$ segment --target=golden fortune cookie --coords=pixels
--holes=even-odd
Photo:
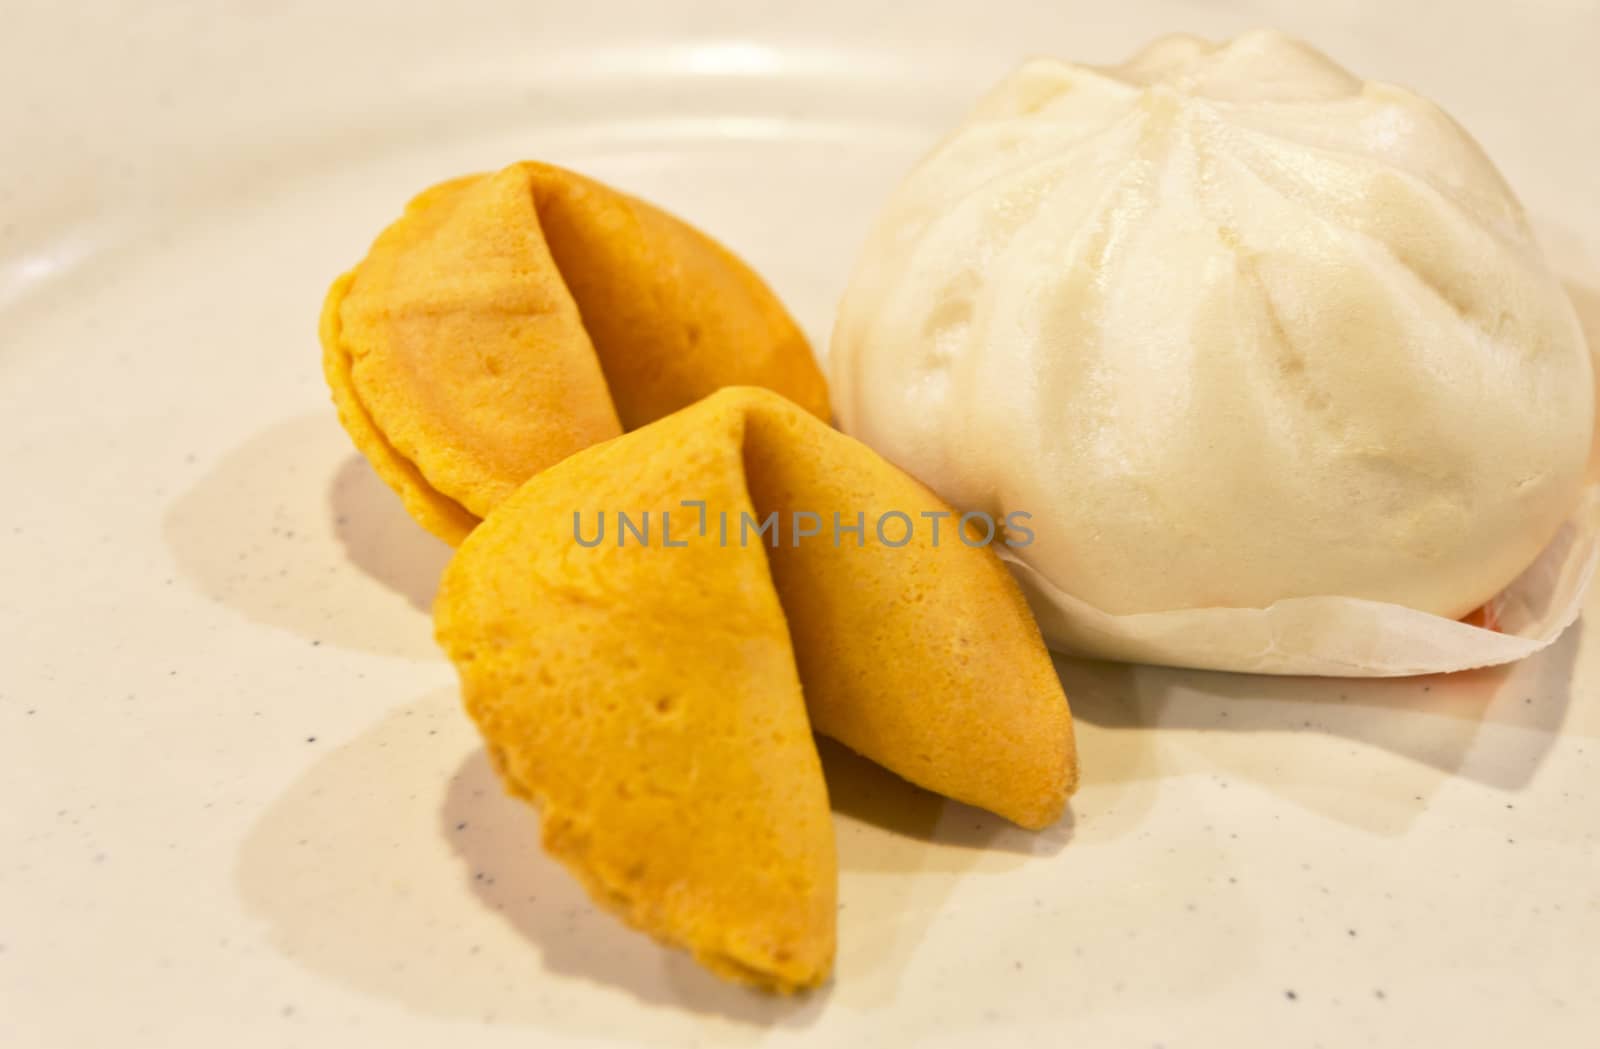
[[[363,261],[335,282],[326,298],[320,327],[326,377],[346,431],[418,522],[453,545],[530,477],[573,453],[669,414],[726,385],[754,385],[774,388],[823,420],[830,416],[826,386],[803,334],[770,289],[734,255],[702,233],[650,205],[559,167],[524,161],[492,174],[455,179],[425,191],[380,235]]]
[[[529,481],[468,537],[447,569],[435,610],[438,638],[459,670],[465,702],[509,791],[539,805],[544,846],[573,870],[598,902],[729,979],[782,991],[814,986],[827,978],[835,946],[836,865],[826,788],[811,732],[820,731],[925,788],[985,808],[1032,829],[1055,821],[1077,781],[1069,706],[1023,596],[992,550],[917,530],[905,547],[887,547],[868,524],[859,546],[853,536],[738,540],[733,522],[809,512],[822,518],[950,512],[935,495],[867,448],[770,391],[732,387],[652,424],[574,455]],[[633,533],[592,543],[597,514],[652,512],[646,542]]]

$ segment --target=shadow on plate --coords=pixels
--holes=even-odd
[[[1080,748],[1087,756],[1080,810],[1094,812],[1094,835],[1111,835],[1132,828],[1153,801],[1153,781],[1195,776],[1250,784],[1350,826],[1385,835],[1404,832],[1443,784],[1457,777],[1501,792],[1517,792],[1533,778],[1565,722],[1583,627],[1581,620],[1550,648],[1521,663],[1454,674],[1392,679],[1335,679],[1243,675],[1090,662],[1057,657],[1057,665],[1078,720]]]
[[[706,972],[681,951],[664,948],[593,906],[576,880],[538,846],[538,813],[502,791],[453,690],[442,690],[392,712],[354,740],[317,758],[257,820],[239,854],[236,883],[249,909],[266,921],[272,942],[284,955],[325,976],[424,1013],[626,1039],[638,1020],[621,1002],[649,1009],[664,1035],[715,1043],[748,1041],[752,1026],[806,1026],[834,1002],[867,1008],[891,1000],[921,939],[961,877],[1008,870],[1060,848],[1072,831],[1069,824],[1032,836],[978,810],[940,800],[826,741],[821,744],[835,812],[841,871],[840,948],[835,982],[819,992],[783,999],[729,985]]]
[[[352,451],[339,468],[328,491],[329,506],[336,535],[350,562],[372,579],[405,598],[412,607],[430,617],[441,575],[453,552],[449,546],[427,532],[407,515],[398,496],[377,476],[364,457]]]
[[[592,906],[577,881],[539,849],[536,812],[501,792],[454,691],[442,690],[390,713],[359,737],[317,759],[257,820],[241,849],[235,876],[247,907],[266,921],[272,943],[284,955],[326,977],[427,1014],[625,1039],[638,1028],[637,1013],[618,1006],[629,1001],[650,1009],[665,1037],[735,1044],[748,1040],[750,1025],[804,1025],[820,1013],[828,992],[784,999],[730,986],[703,971],[683,953],[663,948]]]
[[[193,487],[170,504],[164,520],[164,536],[186,581],[208,597],[252,620],[325,644],[418,659],[438,659],[427,613],[450,548],[410,521],[399,501],[352,450],[331,409],[275,424],[229,452]]]
[[[752,1023],[802,1019],[823,998],[841,997],[853,1005],[890,1001],[903,969],[961,874],[1014,869],[1032,854],[1056,852],[1071,834],[1069,820],[1036,836],[990,814],[931,795],[828,740],[818,740],[835,819],[841,877],[839,943],[835,983],[801,999],[777,999],[728,985],[707,973],[682,952],[662,947],[592,906],[574,878],[539,849],[536,810],[505,795],[482,750],[475,750],[457,770],[441,810],[441,831],[463,859],[471,887],[487,910],[499,913],[540,952],[548,970],[623,989],[639,1000],[689,1007]],[[591,926],[586,935],[573,935],[574,921]]]
[[[981,850],[997,864],[1004,856],[1028,857],[1054,855],[1070,841],[1072,824],[1070,811],[1053,826],[1039,832],[1027,831],[992,813],[945,798],[917,786],[830,739],[816,737],[834,815],[890,833],[891,839],[938,846],[943,869],[967,870],[962,850]],[[872,869],[873,857],[863,855],[850,858],[859,868]],[[883,869],[898,870],[903,868],[892,862]],[[927,869],[927,862],[919,862],[920,869]]]
[[[539,847],[538,815],[532,807],[505,794],[483,751],[475,748],[456,770],[438,815],[438,829],[461,860],[461,875],[486,911],[497,913],[540,957],[546,971],[623,991],[641,1002],[714,1015],[744,1024],[802,1023],[819,1011],[829,989],[797,997],[776,997],[729,984],[701,968],[686,952],[663,947],[592,904],[576,879]]]

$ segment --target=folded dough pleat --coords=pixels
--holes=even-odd
[[[776,510],[786,522],[797,512],[817,514],[821,536],[795,543],[789,537],[766,553],[787,619],[813,728],[923,787],[1037,829],[1056,821],[1076,784],[1075,746],[1068,704],[1027,602],[1002,562],[971,533],[963,540],[957,515],[928,489],[860,443],[768,397],[755,397],[748,415],[744,465],[753,503],[764,513]]]
[[[576,303],[561,276],[544,237],[527,167],[515,166],[492,176],[454,180],[423,193],[408,206],[406,216],[383,232],[343,288],[338,347],[350,356],[350,386],[383,436],[437,490],[480,518],[533,474],[576,451],[622,432],[597,358]]]

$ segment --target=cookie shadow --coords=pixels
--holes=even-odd
[[[641,1009],[664,1041],[745,1045],[756,1027],[804,1027],[821,1015],[831,989],[782,998],[723,983],[681,952],[663,947],[592,905],[577,880],[540,850],[536,810],[504,794],[451,687],[394,710],[351,741],[320,755],[258,816],[238,853],[234,881],[247,910],[262,921],[269,944],[284,957],[324,977],[424,1015],[623,1042],[638,1035]]]
[[[329,507],[336,536],[350,563],[370,578],[406,600],[416,610],[430,615],[443,570],[453,553],[450,547],[420,527],[406,512],[400,498],[379,478],[362,455],[351,453],[338,468],[328,489]]]
[[[464,876],[483,908],[500,916],[522,939],[537,949],[545,969],[565,977],[611,986],[639,1002],[717,1016],[746,1025],[802,1025],[819,1014],[830,988],[793,996],[777,996],[727,983],[699,966],[686,952],[663,946],[593,905],[576,879],[540,848],[537,810],[505,793],[483,749],[469,754],[452,777],[438,815],[438,828],[461,862]]]
[[[538,951],[546,968],[565,977],[610,985],[640,1002],[689,1008],[746,1024],[799,1025],[814,1020],[839,984],[847,984],[850,1002],[869,1005],[893,1000],[904,968],[957,881],[966,874],[1010,870],[1034,855],[1055,852],[1070,838],[1070,819],[1039,835],[1024,831],[994,816],[925,792],[829,740],[818,740],[833,805],[841,881],[839,947],[834,983],[798,998],[776,998],[727,984],[703,970],[686,953],[659,945],[592,905],[577,881],[539,848],[537,810],[506,795],[482,749],[470,754],[455,773],[440,812],[440,831],[461,859],[464,877],[485,910],[496,914]]]
[[[933,847],[904,858],[921,871],[931,864],[951,870],[967,869],[963,850],[982,850],[992,860],[1006,855],[1020,858],[1055,855],[1071,840],[1072,822],[1070,811],[1054,825],[1038,832],[1026,830],[993,813],[940,796],[917,786],[830,739],[816,737],[834,815],[875,828],[894,838]],[[840,859],[869,869],[896,869],[880,866],[884,859],[862,855]]]
[[[331,410],[293,418],[264,429],[227,453],[195,484],[168,505],[163,522],[164,538],[187,586],[245,618],[321,644],[420,660],[438,660],[427,610],[451,549],[410,521],[399,501],[351,449]]]

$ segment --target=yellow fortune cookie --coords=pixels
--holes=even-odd
[[[342,420],[353,440],[421,524],[453,544],[530,477],[575,452],[671,413],[726,385],[757,385],[777,390],[822,419],[830,414],[825,383],[802,333],[769,288],[733,254],[700,232],[647,204],[561,168],[526,161],[492,174],[451,180],[422,193],[376,241],[363,261],[330,288],[321,322],[325,372]]]
[[[437,635],[459,670],[465,701],[509,790],[540,806],[545,847],[575,871],[599,902],[731,979],[785,991],[812,986],[827,978],[835,943],[835,856],[825,785],[810,731],[822,732],[924,787],[1038,828],[1058,818],[1077,780],[1069,706],[1021,593],[993,551],[961,540],[949,522],[935,543],[927,517],[951,512],[935,495],[868,449],[770,391],[730,388],[648,426],[575,455],[526,483],[465,540],[446,573],[436,608]],[[886,541],[874,525],[888,514],[903,514],[918,527],[892,526]]]

